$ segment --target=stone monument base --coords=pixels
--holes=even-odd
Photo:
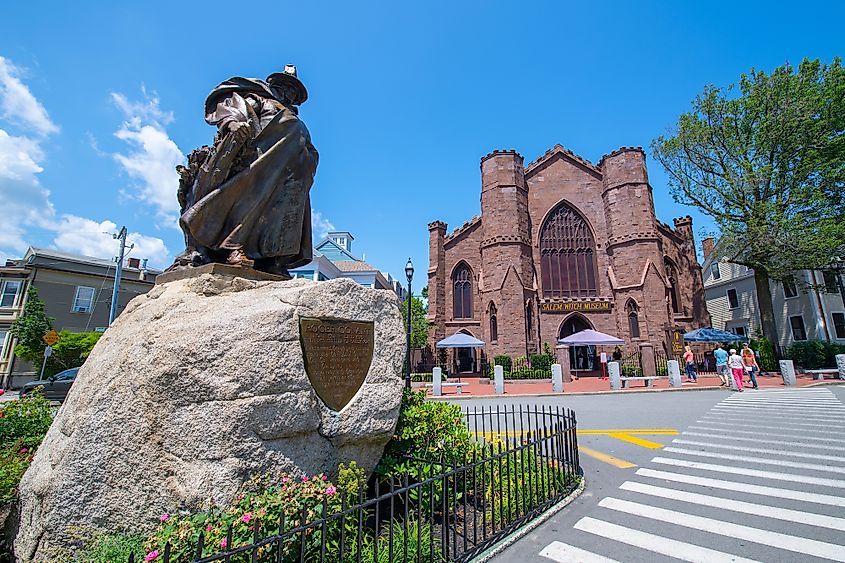
[[[245,279],[257,281],[286,281],[292,279],[290,276],[285,276],[268,273],[245,267],[219,263],[211,263],[196,267],[188,267],[159,274],[156,279],[156,285],[158,285],[178,280],[198,277],[205,274],[211,274],[238,277]]]
[[[227,505],[243,483],[255,475],[334,473],[339,463],[354,460],[368,472],[376,465],[395,428],[403,386],[404,332],[398,299],[393,292],[363,288],[347,278],[315,283],[307,280],[260,281],[220,274],[205,273],[156,285],[148,294],[135,298],[102,337],[87,360],[20,485],[21,526],[16,540],[16,557],[26,561],[47,559],[50,546],[65,544],[70,526],[145,533],[155,528],[159,515],[182,509],[194,510],[209,500]],[[338,410],[330,409],[317,395],[305,370],[300,333],[300,318],[342,319],[372,323],[372,359],[359,390],[347,393],[352,399]]]

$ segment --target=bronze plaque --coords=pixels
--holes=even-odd
[[[370,321],[355,321],[336,319],[300,318],[300,338],[306,371],[312,385],[320,399],[330,408],[336,411],[342,410],[356,394],[363,384],[372,361],[374,346],[374,323]]]

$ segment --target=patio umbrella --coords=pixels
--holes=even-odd
[[[740,336],[733,333],[709,327],[705,327],[694,330],[683,335],[684,340],[688,342],[730,342],[739,341],[744,342],[748,340],[746,336]]]
[[[484,342],[464,333],[457,333],[436,343],[436,348],[477,348],[484,347],[485,343]]]
[[[571,346],[604,345],[617,345],[624,344],[624,340],[612,336],[604,333],[589,329],[585,329],[557,341],[561,344],[565,344]]]

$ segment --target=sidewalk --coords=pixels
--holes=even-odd
[[[729,389],[720,386],[720,380],[716,375],[698,376],[698,383],[688,383],[684,381],[681,388],[673,388],[669,386],[668,378],[661,378],[654,381],[651,388],[645,388],[642,381],[632,382],[633,387],[614,391],[610,390],[609,380],[592,377],[583,377],[576,381],[564,383],[564,395],[610,393],[618,394],[644,392],[666,392],[708,389]],[[465,384],[458,395],[456,387],[443,387],[443,397],[454,398],[461,397],[466,398],[495,396],[493,381],[476,377],[463,377],[460,381]],[[505,380],[505,396],[525,396],[560,395],[553,392],[550,379],[536,382],[509,382]],[[785,388],[781,374],[757,376],[759,389]],[[826,378],[825,382],[814,380],[810,374],[799,374],[796,378],[797,388],[816,384],[845,383],[837,379]],[[425,383],[414,383],[412,388],[419,389],[424,388]],[[744,388],[752,392],[755,390],[748,385]],[[431,389],[428,387],[427,394],[431,397]],[[459,379],[449,378],[450,383]]]

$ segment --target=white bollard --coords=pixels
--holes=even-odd
[[[794,365],[792,360],[780,360],[779,363],[780,370],[785,386],[796,386],[796,377],[795,372]]]
[[[564,388],[563,387],[562,368],[560,364],[554,363],[556,364],[552,364],[552,390],[556,393],[563,392]]]
[[[619,362],[608,362],[607,365],[610,387],[613,390],[617,390],[621,389],[621,371]]]
[[[497,364],[494,368],[494,384],[495,394],[504,394],[504,384],[503,367]]]
[[[432,375],[432,396],[442,396],[442,369],[439,367],[434,367]]]
[[[845,354],[838,354],[835,356],[838,372],[838,378],[841,380],[845,380]]]
[[[668,374],[669,378],[669,385],[672,387],[682,387],[679,362],[676,360],[668,360],[667,365]]]

